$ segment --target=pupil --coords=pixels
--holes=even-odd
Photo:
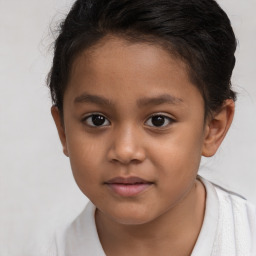
[[[154,126],[162,126],[163,125],[165,121],[164,117],[160,116],[155,116],[153,117],[152,118],[152,122]]]
[[[95,126],[99,126],[103,124],[104,124],[105,120],[105,117],[98,115],[93,115],[92,117],[92,121]]]

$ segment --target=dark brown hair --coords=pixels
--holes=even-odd
[[[231,77],[235,62],[236,39],[229,19],[226,14],[214,0],[77,0],[64,21],[60,25],[59,35],[55,43],[53,65],[48,77],[48,84],[50,88],[53,103],[58,107],[59,111],[63,114],[63,99],[73,61],[78,54],[94,45],[108,34],[113,34],[135,42],[139,41],[160,44],[173,54],[179,57],[187,64],[190,78],[198,88],[204,98],[206,114],[218,110],[226,99],[236,99],[235,93],[231,90]]]

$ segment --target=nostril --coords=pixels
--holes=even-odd
[[[118,159],[111,159],[111,162],[114,163],[119,163],[120,165],[120,163],[125,165],[130,164],[137,164],[141,163],[141,160],[135,159],[128,160],[126,161]]]

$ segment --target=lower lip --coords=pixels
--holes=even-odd
[[[143,192],[149,188],[151,185],[152,187],[152,183],[134,184],[124,184],[110,183],[112,184],[107,184],[108,186],[109,187],[117,194],[124,197],[130,197],[135,196]]]

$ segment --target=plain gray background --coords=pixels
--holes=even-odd
[[[42,243],[47,240],[54,229],[62,223],[70,220],[80,212],[87,200],[77,187],[72,176],[68,160],[62,153],[62,149],[50,113],[51,102],[48,90],[45,84],[46,76],[51,64],[52,54],[51,42],[55,39],[50,30],[64,17],[72,1],[58,0],[46,0],[42,1],[32,0],[0,0],[0,256],[24,256],[29,254],[25,252],[32,247],[36,236],[41,238]],[[220,4],[229,15],[238,39],[237,62],[232,81],[235,89],[238,93],[235,119],[228,135],[216,156],[210,159],[203,159],[200,174],[218,184],[242,194],[256,205],[256,88],[255,84],[256,66],[256,20],[255,16],[256,0],[218,0]],[[30,255],[37,256],[34,252]]]

